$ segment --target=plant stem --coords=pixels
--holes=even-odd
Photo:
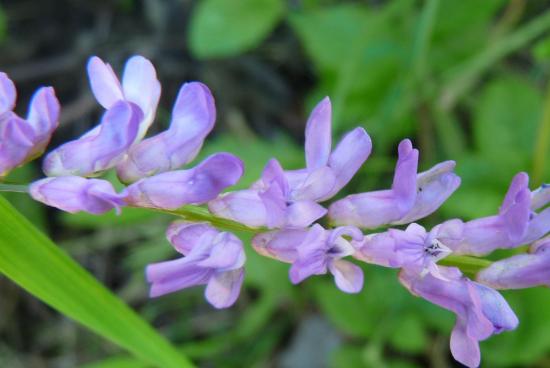
[[[536,186],[542,184],[544,172],[546,167],[546,156],[549,152],[550,140],[550,83],[548,83],[542,117],[539,124],[538,129],[533,156],[533,169],[532,173],[533,179],[533,184]]]
[[[29,189],[29,186],[27,185],[16,184],[0,183],[0,192],[13,192],[24,193],[28,193]]]
[[[462,272],[467,273],[475,274],[480,271],[480,270],[489,266],[493,263],[486,259],[468,256],[456,255],[451,255],[439,261],[439,265],[459,267]]]

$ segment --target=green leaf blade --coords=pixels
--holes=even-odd
[[[0,196],[0,214],[3,225],[0,229],[0,272],[38,298],[67,316],[79,322],[93,331],[126,349],[145,362],[162,367],[192,367],[191,363],[174,348],[147,323],[125,304],[102,285],[91,275],[60,249],[13,208],[4,198]]]

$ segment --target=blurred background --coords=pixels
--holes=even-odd
[[[457,216],[465,220],[495,213],[512,176],[519,171],[528,171],[534,187],[550,179],[547,157],[550,152],[550,2],[539,0],[396,0],[345,1],[313,0],[101,0],[16,0],[0,2],[0,68],[15,80],[19,96],[18,113],[25,114],[30,96],[39,85],[54,85],[63,107],[60,126],[50,148],[78,136],[97,123],[101,110],[90,92],[84,67],[89,56],[99,55],[120,73],[127,57],[140,53],[154,62],[163,88],[158,116],[151,134],[168,126],[172,104],[182,82],[197,79],[209,85],[217,101],[218,122],[201,155],[223,150],[239,155],[246,163],[247,173],[239,187],[245,187],[258,177],[268,158],[277,157],[287,169],[303,166],[303,131],[309,111],[323,96],[330,96],[334,109],[334,138],[357,125],[365,126],[373,141],[373,154],[352,182],[340,194],[387,188],[392,178],[397,142],[409,136],[420,149],[423,170],[442,160],[454,159],[464,184],[438,212],[422,222],[426,227]],[[337,290],[330,277],[313,277],[297,287],[288,283],[288,266],[258,256],[248,249],[246,283],[238,303],[230,310],[216,311],[204,301],[201,287],[149,301],[143,271],[145,264],[177,256],[163,236],[171,218],[138,210],[125,210],[122,216],[67,215],[35,203],[16,193],[8,199],[55,241],[202,367],[374,367],[378,368],[455,367],[448,348],[454,315],[409,294],[398,284],[395,271],[365,265],[365,288],[359,295],[347,295]],[[0,275],[0,367],[140,367],[119,349],[71,322]],[[482,342],[483,367],[550,367],[550,291],[544,288],[504,293],[521,320],[518,330]],[[39,161],[15,172],[9,179],[26,183],[40,177]]]

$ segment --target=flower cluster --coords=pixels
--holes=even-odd
[[[98,214],[128,206],[173,210],[185,205],[207,205],[212,219],[236,222],[255,232],[251,245],[258,254],[290,264],[289,279],[295,285],[312,276],[331,273],[338,288],[346,293],[359,293],[363,286],[363,269],[352,261],[400,269],[399,281],[410,292],[456,314],[456,323],[451,335],[451,351],[455,359],[469,367],[480,365],[479,342],[493,335],[517,328],[518,319],[498,290],[550,285],[550,237],[545,237],[550,231],[550,186],[530,191],[528,174],[520,173],[514,177],[497,215],[466,221],[457,219],[448,220],[428,230],[415,222],[433,213],[460,186],[460,178],[454,173],[455,161],[442,162],[423,172],[418,172],[419,152],[408,138],[399,143],[393,181],[389,189],[353,194],[324,205],[350,181],[370,155],[372,147],[371,139],[364,129],[359,127],[349,132],[332,149],[331,102],[326,97],[312,111],[305,129],[305,169],[285,170],[275,158],[268,162],[260,178],[247,189],[220,194],[239,181],[244,169],[240,159],[228,153],[215,153],[193,168],[180,170],[196,157],[216,118],[214,100],[207,86],[197,82],[183,84],[173,107],[171,125],[166,131],[146,139],[147,130],[154,120],[161,88],[152,65],[147,59],[136,55],[127,61],[121,84],[109,65],[94,57],[89,60],[88,73],[93,93],[105,110],[99,125],[79,138],[52,150],[43,160],[43,171],[48,177],[30,184],[30,194],[34,199],[68,212],[82,211]],[[155,297],[197,285],[206,285],[205,298],[216,308],[230,307],[237,300],[244,277],[245,254],[241,239],[206,222],[187,221],[174,222],[167,230],[168,239],[182,258],[149,265],[146,271],[151,296]],[[59,105],[51,88],[39,89],[33,98],[27,121],[11,112],[16,97],[13,84],[4,74],[0,74],[0,127],[0,170],[1,176],[43,152],[57,123]],[[514,248],[530,244],[530,252],[494,262],[472,280],[455,267],[443,266],[438,262],[452,255],[481,256],[503,248]],[[128,185],[119,192],[106,180],[93,177],[114,168],[121,182]],[[384,232],[363,232],[386,227]],[[318,222],[326,216],[325,227]]]

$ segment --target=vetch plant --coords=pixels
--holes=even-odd
[[[498,289],[518,289],[550,284],[550,239],[550,187],[544,185],[532,192],[527,174],[519,173],[514,177],[496,215],[465,222],[460,219],[450,219],[428,230],[415,222],[437,210],[459,187],[461,179],[454,171],[455,161],[442,162],[423,172],[418,172],[419,152],[408,138],[400,142],[392,188],[349,195],[334,202],[327,204],[353,177],[371,154],[372,140],[363,128],[352,129],[333,149],[331,128],[332,110],[330,99],[325,98],[315,107],[308,120],[305,133],[305,169],[285,170],[275,157],[268,162],[260,178],[247,189],[222,193],[238,183],[245,170],[242,160],[232,154],[223,152],[213,154],[194,167],[181,169],[197,156],[216,119],[215,101],[208,87],[198,82],[185,83],[181,88],[173,108],[170,126],[165,132],[146,138],[146,131],[154,121],[161,87],[152,64],[140,55],[128,59],[121,84],[110,66],[94,56],[89,60],[88,71],[93,93],[105,110],[99,125],[80,137],[53,150],[43,160],[43,170],[47,177],[33,182],[25,188],[34,200],[70,213],[81,211],[97,215],[113,210],[124,211],[124,207],[148,208],[182,217],[167,228],[167,239],[183,257],[149,265],[145,273],[150,286],[150,297],[157,297],[198,285],[205,285],[205,298],[216,308],[228,308],[237,301],[245,275],[246,261],[243,242],[232,232],[243,230],[255,234],[250,245],[258,254],[289,264],[289,280],[296,285],[315,275],[332,274],[337,287],[345,293],[360,293],[363,287],[363,270],[354,262],[399,269],[399,281],[411,293],[454,313],[457,321],[450,337],[450,348],[455,359],[468,367],[478,367],[481,359],[479,342],[499,333],[515,329],[520,322]],[[5,177],[9,171],[40,155],[46,147],[59,116],[59,105],[51,87],[36,91],[26,120],[14,115],[15,87],[3,72],[0,76],[0,174]],[[494,262],[479,257],[500,249],[518,248],[530,244],[529,251]],[[113,169],[126,187],[117,193],[110,181],[94,177]],[[468,276],[473,259],[478,266],[473,279]],[[5,182],[0,188],[6,191],[21,189]]]

